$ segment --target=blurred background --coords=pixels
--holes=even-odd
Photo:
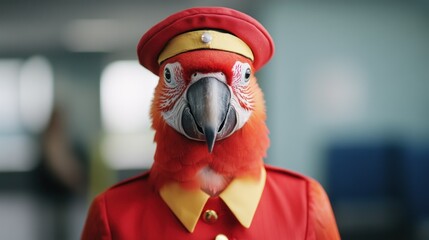
[[[155,147],[148,112],[157,77],[138,65],[135,51],[138,40],[151,26],[173,13],[188,7],[211,5],[232,7],[256,18],[269,30],[276,44],[276,53],[271,62],[256,75],[265,93],[272,144],[265,162],[306,174],[320,181],[330,196],[343,239],[429,239],[429,0],[391,1],[237,1],[162,1],[148,0],[106,1],[0,0],[0,240],[79,239],[89,204],[93,197],[114,183],[150,168]]]

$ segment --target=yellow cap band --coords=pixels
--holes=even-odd
[[[254,57],[252,52],[249,46],[243,41],[239,38],[231,34],[227,33],[220,32],[212,30],[199,30],[197,31],[193,31],[181,34],[173,38],[169,41],[164,49],[159,56],[158,61],[159,65],[163,61],[178,54],[189,51],[193,50],[202,49],[213,49],[227,51],[236,53],[244,56],[248,58],[253,61]]]

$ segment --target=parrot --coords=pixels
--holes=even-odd
[[[259,239],[263,238],[272,239],[335,240],[340,238],[334,215],[327,195],[322,186],[314,179],[288,170],[275,167],[264,163],[270,143],[264,95],[254,74],[272,55],[272,41],[265,29],[251,17],[235,10],[218,7],[188,9],[173,15],[151,29],[143,37],[138,48],[141,63],[159,77],[151,105],[150,113],[156,146],[153,164],[148,172],[117,184],[96,197],[91,205],[81,239]],[[259,32],[253,32],[255,25]]]

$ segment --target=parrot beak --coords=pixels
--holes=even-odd
[[[231,96],[231,92],[227,85],[214,77],[203,77],[191,85],[187,91],[186,98],[188,105],[184,110],[182,116],[182,126],[186,134],[189,138],[204,141],[206,141],[208,147],[208,151],[212,153],[215,141],[226,137],[232,134],[237,124],[237,118],[235,110],[230,106]]]

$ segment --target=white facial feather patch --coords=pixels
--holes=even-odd
[[[181,98],[181,93],[186,87],[186,85],[183,76],[183,70],[179,62],[174,63],[166,64],[164,71],[164,77],[165,91],[163,91],[160,98],[161,102],[160,107],[162,109],[171,108],[171,105],[177,101],[180,96]],[[169,80],[167,80],[165,74],[168,69],[170,76]]]
[[[248,120],[251,114],[251,109],[253,109],[251,102],[252,96],[249,87],[250,80],[246,82],[245,75],[246,69],[249,68],[250,70],[250,66],[248,63],[244,63],[237,61],[234,65],[232,69],[233,74],[232,85],[233,92],[231,102],[231,104],[237,112],[237,120],[238,122],[236,130],[240,129]],[[243,108],[241,104],[245,105],[247,108]]]

